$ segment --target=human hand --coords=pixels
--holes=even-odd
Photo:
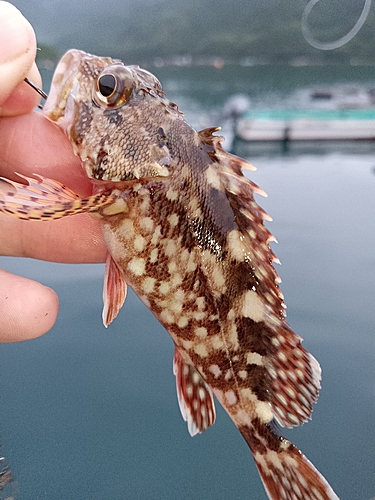
[[[36,42],[33,28],[16,8],[7,2],[0,1],[0,176],[20,181],[14,172],[29,176],[35,173],[58,180],[73,188],[76,192],[84,196],[91,194],[91,184],[84,173],[79,160],[74,156],[69,141],[57,127],[49,122],[39,113],[31,111],[39,102],[39,95],[23,81],[26,76],[37,85],[41,85],[41,78],[35,64]],[[86,214],[51,222],[27,222],[0,213],[0,255],[38,258],[44,260],[67,263],[87,263],[104,262],[106,251],[99,224]],[[54,291],[34,281],[19,277],[0,270],[0,342],[10,342],[35,338],[47,332],[55,323],[58,311],[58,299]]]

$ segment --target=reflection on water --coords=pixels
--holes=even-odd
[[[284,144],[282,141],[266,142],[253,142],[251,143],[240,140],[235,140],[232,144],[231,148],[234,153],[242,157],[247,157],[252,158],[256,157],[285,156],[293,158],[298,156],[315,155],[334,155],[338,153],[351,156],[360,155],[373,155],[375,167],[375,142],[371,141],[290,141]]]

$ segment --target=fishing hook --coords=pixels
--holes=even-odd
[[[39,94],[45,99],[49,98],[48,97],[48,95],[41,89],[32,82],[27,78],[24,78],[24,81],[30,86]],[[39,103],[38,107],[39,109],[43,109],[43,105],[42,107]]]

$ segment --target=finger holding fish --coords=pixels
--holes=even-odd
[[[80,168],[80,163],[72,153],[70,145],[60,130],[49,123],[38,113],[31,112],[40,100],[39,95],[22,80],[26,75],[37,84],[41,85],[41,79],[34,62],[36,47],[35,35],[30,25],[15,7],[6,2],[0,2],[0,43],[1,47],[0,68],[0,176],[18,180],[15,171],[28,175],[35,173],[49,172],[51,176],[66,181],[72,180],[80,193],[88,194],[92,188]],[[0,213],[0,255],[31,257],[62,262],[104,262],[106,254],[102,234],[97,222],[87,215],[61,221],[60,224],[29,225],[20,220],[12,219]],[[0,290],[0,341],[9,342],[29,339],[43,334],[51,328],[56,320],[58,309],[58,300],[54,291],[36,282],[1,271]]]
[[[92,192],[92,185],[82,171],[81,163],[72,152],[70,144],[60,130],[47,121],[40,113],[32,113],[21,116],[0,119],[0,176],[20,182],[20,177],[14,172],[31,177],[34,173],[54,178],[68,186],[73,184],[80,195],[89,196]],[[104,262],[106,253],[100,227],[97,221],[85,214],[62,220],[53,224],[48,223],[29,225],[0,213],[0,223],[1,231],[8,236],[0,239],[0,254],[30,257],[51,261],[77,263]],[[3,183],[1,191],[10,190]]]

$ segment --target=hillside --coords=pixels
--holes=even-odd
[[[356,37],[342,48],[332,51],[321,51],[313,48],[303,38],[301,26],[302,13],[308,2],[299,0],[204,0],[109,0],[104,3],[87,0],[60,0],[31,2],[27,0],[14,0],[14,4],[30,19],[36,30],[39,43],[53,46],[59,55],[69,48],[74,47],[97,53],[120,57],[129,63],[136,62],[152,61],[156,58],[168,59],[175,56],[188,54],[194,58],[219,57],[229,61],[241,60],[272,63],[310,63],[375,64],[374,50],[375,44],[375,10],[374,5],[363,27]],[[355,24],[361,13],[364,1],[340,0],[321,0],[313,9],[309,18],[309,27],[315,38],[324,41],[333,41],[346,34]]]

